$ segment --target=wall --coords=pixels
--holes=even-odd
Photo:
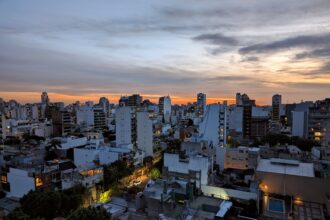
[[[27,171],[13,168],[10,168],[9,171],[8,175],[7,173],[8,182],[10,185],[10,195],[14,197],[21,198],[31,190],[35,190],[35,181],[33,177],[29,177]]]
[[[229,200],[227,199],[233,198],[245,200],[251,200],[249,199],[257,200],[258,198],[258,197],[257,193],[248,192],[230,189],[206,185],[202,185],[202,191],[204,195],[211,196],[213,195],[214,197]]]
[[[263,172],[257,171],[256,175],[256,179],[261,180],[261,188],[266,192],[278,194],[283,195],[296,196],[300,197],[304,201],[308,201],[313,202],[324,203],[326,194],[330,194],[330,179],[325,179],[308,177],[289,175],[280,174],[276,173]]]

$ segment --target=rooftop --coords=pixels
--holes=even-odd
[[[304,163],[294,160],[289,160],[283,159],[274,158],[270,159],[261,159],[259,163],[257,168],[257,172],[266,172],[283,174],[290,175],[300,176],[311,177],[315,177],[314,172],[314,167],[313,163]]]

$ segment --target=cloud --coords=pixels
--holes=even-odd
[[[243,57],[241,60],[241,62],[255,62],[259,61],[259,57],[255,56],[246,56],[248,57]]]
[[[291,48],[300,47],[307,47],[311,48],[316,47],[327,45],[330,45],[330,35],[328,32],[327,34],[317,35],[304,35],[292,37],[281,40],[268,43],[258,44],[256,44],[249,46],[244,47],[239,49],[239,53],[243,54],[256,53],[268,53],[275,52],[281,50],[286,50]]]
[[[300,60],[298,59],[312,58],[329,57],[330,57],[330,46],[328,47],[323,48],[319,49],[316,49],[311,51],[299,53],[295,55],[295,59]]]
[[[238,42],[235,38],[226,36],[222,35],[224,34],[218,33],[214,33],[212,34],[203,34],[193,37],[192,40],[197,41],[198,41],[213,45],[226,45],[224,46],[232,45],[236,45]]]

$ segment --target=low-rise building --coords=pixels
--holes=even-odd
[[[163,176],[166,180],[166,178],[175,177],[185,179],[195,183],[196,186],[199,190],[204,183],[205,186],[208,182],[208,175],[210,171],[211,167],[210,159],[208,157],[198,156],[200,155],[183,158],[180,158],[178,154],[172,154],[164,153],[164,159]]]

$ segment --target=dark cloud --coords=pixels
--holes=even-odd
[[[236,76],[228,75],[224,75],[226,76],[218,76],[205,79],[206,81],[210,81],[218,83],[222,81],[222,82],[229,81],[236,81],[234,82],[241,81],[252,81],[250,82],[257,80],[255,79],[254,78],[240,75]]]
[[[296,54],[295,59],[300,60],[298,59],[312,58],[329,57],[330,57],[330,47],[325,47],[327,48],[316,49],[308,52],[304,52],[302,53]]]
[[[330,35],[328,32],[327,34],[319,35],[305,35],[287,38],[282,40],[271,42],[270,43],[256,44],[239,49],[239,53],[243,54],[254,53],[269,53],[281,50],[284,50],[296,47],[307,47],[311,48],[316,47],[327,45],[330,45]]]
[[[323,64],[319,71],[322,73],[330,75],[330,62],[327,62]]]
[[[259,57],[255,56],[246,56],[248,57],[243,57],[241,60],[241,62],[255,62],[259,61]]]
[[[238,42],[235,38],[226,36],[220,33],[214,33],[212,34],[203,34],[193,37],[192,40],[203,42],[208,44],[217,45],[226,45],[224,46],[232,45],[236,45]]]

